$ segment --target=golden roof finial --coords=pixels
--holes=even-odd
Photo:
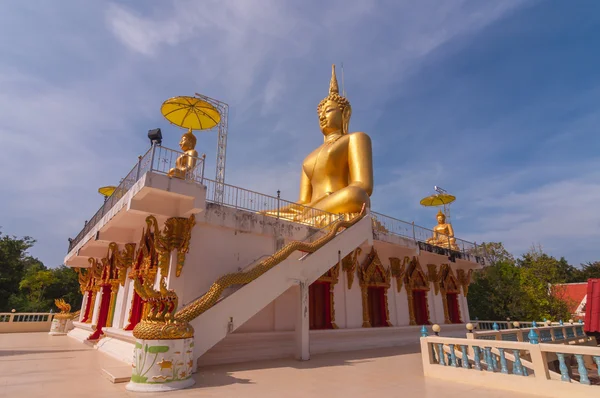
[[[330,83],[329,92],[331,94],[336,93],[334,94],[339,94],[339,89],[337,80],[336,75],[335,68],[335,64],[332,64],[332,75]]]

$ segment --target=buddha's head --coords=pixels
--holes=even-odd
[[[438,224],[442,225],[443,224],[445,223],[446,217],[444,213],[440,210],[439,210],[437,214],[437,218]]]
[[[184,152],[189,150],[193,150],[195,148],[197,140],[190,127],[187,133],[183,134],[182,136],[179,144],[181,148]]]
[[[335,70],[335,65],[332,65],[332,74],[329,91],[329,95],[320,102],[317,109],[320,127],[324,135],[327,135],[339,131],[343,134],[348,133],[348,129],[351,113],[351,107],[349,101],[344,97],[340,95]]]

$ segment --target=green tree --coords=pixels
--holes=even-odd
[[[51,301],[51,306],[54,306],[54,299],[61,298],[71,305],[71,310],[74,311],[80,309],[82,302],[82,295],[80,292],[80,287],[77,273],[71,268],[62,265],[51,270],[55,278],[55,282],[46,288],[46,295]]]
[[[525,320],[539,320],[544,318],[556,320],[569,318],[568,303],[559,295],[553,294],[551,286],[558,283],[570,282],[578,278],[578,270],[572,266],[563,258],[559,260],[546,254],[539,248],[533,248],[517,260],[509,253],[505,249],[501,243],[490,242],[481,245],[480,249],[485,253],[487,266],[475,272],[472,284],[469,289],[469,307],[471,318],[494,320],[503,320],[507,318]]]
[[[49,310],[51,301],[45,294],[46,289],[50,286],[56,283],[56,278],[52,270],[48,270],[42,263],[29,269],[19,284],[19,288],[25,293],[28,300],[27,308],[25,308],[25,311],[38,312]]]
[[[506,250],[501,242],[485,242],[478,245],[477,244],[476,255],[481,256],[485,259],[485,266],[492,266],[499,263],[514,263],[514,259],[513,255]]]
[[[32,247],[35,242],[31,237],[18,238],[13,236],[4,235],[0,234],[0,312],[8,312],[14,309],[20,312],[45,312],[52,309],[56,311],[54,304],[54,298],[62,298],[70,304],[73,310],[77,310],[81,305],[82,297],[80,293],[77,274],[71,269],[63,265],[57,268],[49,269],[41,262],[28,254],[28,250]]]
[[[525,299],[522,304],[525,312],[526,319],[539,319],[544,318],[556,320],[569,318],[569,304],[561,297],[552,293],[552,286],[559,283],[565,283],[573,277],[575,268],[569,265],[563,257],[559,260],[546,254],[539,248],[532,248],[529,252],[525,254],[517,262],[521,270],[520,277],[521,288],[525,295]]]
[[[578,280],[573,282],[584,282],[591,278],[600,278],[600,260],[595,262],[588,262],[581,265],[582,266]]]
[[[474,273],[473,282],[469,288],[469,294],[468,301],[471,318],[477,318],[481,320],[503,320],[509,317],[512,319],[523,319],[524,315],[521,304],[524,299],[524,294],[519,283],[520,277],[520,270],[513,261],[501,261],[477,271]]]
[[[28,255],[27,250],[32,247],[35,242],[31,237],[26,236],[22,238],[18,238],[13,236],[3,235],[0,231],[0,312],[6,312],[12,310],[11,303],[20,302],[20,295],[19,284],[28,269],[35,265],[42,264],[38,260]]]

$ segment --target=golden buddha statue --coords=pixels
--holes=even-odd
[[[446,222],[446,217],[444,213],[440,210],[437,215],[437,219],[438,223],[433,229],[433,236],[426,241],[427,243],[438,246],[455,250],[460,250],[456,244],[456,240],[454,237],[454,232],[451,224]]]
[[[370,196],[373,190],[373,174],[371,141],[369,136],[362,132],[348,133],[351,110],[349,101],[340,95],[334,65],[332,65],[332,74],[329,90],[329,95],[320,102],[317,108],[320,128],[324,136],[324,143],[308,155],[303,161],[301,175],[299,200],[294,204],[281,208],[278,213],[280,217],[303,221],[314,216],[305,211],[305,206],[336,214],[344,214],[351,215],[360,212],[363,205],[370,206]],[[265,212],[274,216],[277,211]]]
[[[175,168],[171,168],[168,173],[168,176],[183,179],[185,179],[187,173],[194,169],[196,165],[198,154],[195,148],[197,140],[193,133],[191,127],[187,133],[183,134],[179,144],[181,149],[184,153],[179,156],[176,160],[176,164]]]

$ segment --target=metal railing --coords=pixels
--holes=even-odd
[[[154,145],[143,156],[139,156],[137,163],[121,181],[113,193],[104,202],[100,208],[89,221],[86,221],[83,228],[74,239],[69,239],[69,253],[84,237],[114,206],[133,186],[146,172],[151,171],[162,174],[168,174],[171,169],[176,167],[177,159],[181,156],[190,156],[180,152],[162,146]],[[195,166],[186,172],[184,179],[191,180],[202,183],[204,172],[204,166],[205,156],[195,158]]]
[[[480,256],[477,245],[474,243],[435,232],[433,230],[411,223],[393,218],[376,212],[372,212],[374,233],[391,234],[414,240],[419,245],[420,249],[444,255],[462,258],[482,264],[484,264],[484,257]],[[438,241],[447,241],[447,244],[436,244],[428,243],[428,240],[436,235]]]
[[[222,185],[222,202],[218,204],[237,209],[241,209],[263,214],[280,219],[301,223],[313,227],[320,228],[329,224],[339,219],[339,215],[302,205],[273,196],[268,195],[227,184],[220,184],[213,180],[208,179],[204,179],[203,183],[207,188],[206,201],[217,203],[215,199],[217,192],[217,187]]]
[[[259,213],[276,218],[299,223],[318,228],[325,226],[338,219],[339,215],[320,210],[282,199],[279,195],[273,196],[204,178],[205,157],[195,158],[195,166],[186,172],[183,179],[196,182],[207,187],[206,200],[220,205]],[[484,264],[483,256],[479,252],[477,245],[471,242],[437,233],[430,229],[378,213],[371,211],[375,233],[390,234],[412,239],[418,244],[421,249],[449,256],[462,258]],[[90,220],[86,222],[83,228],[75,238],[69,240],[69,253],[96,224],[100,221],[146,172],[150,171],[162,174],[168,174],[170,170],[176,167],[177,161],[180,157],[190,155],[161,146],[155,145],[139,158],[137,163],[120,183],[111,196],[107,198],[103,204]],[[443,245],[426,243],[432,236],[447,237],[448,243]]]

